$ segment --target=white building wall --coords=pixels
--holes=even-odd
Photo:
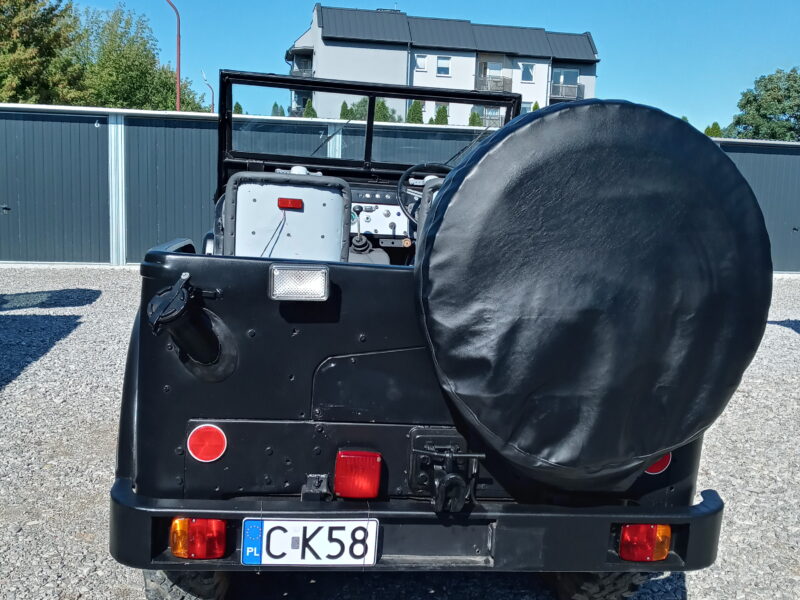
[[[509,75],[503,76],[510,76],[512,80],[512,91],[521,94],[523,103],[531,103],[531,105],[538,102],[540,108],[547,106],[549,95],[550,63],[548,59],[535,58],[515,57],[510,60]],[[522,81],[522,63],[533,64],[533,82],[528,82]]]
[[[424,87],[444,88],[466,90],[473,90],[475,85],[476,57],[475,52],[444,51],[436,49],[430,49],[414,48],[412,52],[412,85]],[[472,106],[464,104],[454,104],[449,107],[449,125],[467,125]],[[437,75],[437,58],[441,57],[450,57],[450,76]],[[435,102],[427,101],[423,103],[423,121],[427,123],[430,118],[435,116]],[[419,55],[427,55],[426,68],[418,71],[415,67]]]
[[[315,77],[320,78],[378,83],[405,84],[408,67],[408,53],[406,47],[349,42],[327,42],[322,39],[321,30],[316,23],[316,12],[315,10],[311,28],[314,48],[313,67]],[[336,94],[315,94],[313,104],[319,118],[339,118],[342,101],[355,102],[359,98]],[[405,112],[405,102],[396,100],[391,100],[386,103],[404,118]]]

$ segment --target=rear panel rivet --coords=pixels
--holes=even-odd
[[[273,454],[273,450],[271,446],[267,446],[265,449],[265,451],[267,455],[271,455]]]
[[[163,391],[164,393],[168,393],[171,391],[171,387],[168,385],[164,385],[163,387]]]
[[[175,448],[175,454],[178,455],[183,455],[184,451],[182,447],[180,446],[179,446]]]
[[[256,336],[256,330],[254,329],[250,329],[247,331],[247,335],[252,338]]]
[[[319,446],[315,446],[313,450],[313,452],[316,456],[317,455],[321,454],[321,449]]]

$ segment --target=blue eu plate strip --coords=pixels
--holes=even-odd
[[[262,546],[263,522],[259,520],[245,520],[243,524],[242,553],[241,562],[247,565],[258,565],[262,564],[262,556],[261,558]]]

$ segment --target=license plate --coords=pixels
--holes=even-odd
[[[242,564],[252,565],[299,566],[373,566],[376,561],[378,529],[378,519],[340,520],[244,519],[243,524],[242,553]]]

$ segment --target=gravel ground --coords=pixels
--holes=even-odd
[[[90,267],[0,267],[0,597],[22,599],[141,598],[141,575],[114,562],[108,554],[108,492],[113,476],[117,418],[126,347],[139,292],[137,270]],[[707,435],[698,488],[715,487],[727,502],[718,563],[704,572],[668,576],[652,583],[636,599],[641,600],[672,599],[687,596],[694,599],[796,598],[800,592],[800,487],[797,474],[800,470],[800,277],[777,276],[770,320],[762,346],[727,411]],[[431,574],[414,575],[328,573],[312,577],[302,574],[240,578],[236,583],[236,598],[318,598],[323,589],[325,598],[377,598],[384,600],[419,598],[495,598],[541,600],[550,597],[537,579],[521,575]]]

